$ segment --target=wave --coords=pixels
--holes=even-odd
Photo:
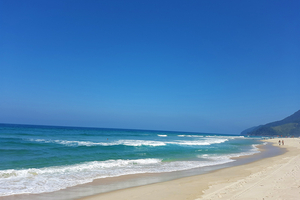
[[[226,158],[229,162],[230,160],[234,161],[233,157],[234,158],[245,156],[253,155],[261,152],[259,150],[257,147],[259,145],[252,145],[252,147],[249,151],[237,153],[227,154],[223,155],[211,154],[203,154],[198,156],[198,158],[203,158],[211,160],[226,160]]]
[[[178,135],[178,137],[197,137],[195,138],[199,137],[203,137],[205,136],[195,135]]]
[[[33,142],[46,143],[51,143],[63,145],[68,146],[115,146],[119,145],[132,146],[136,147],[139,146],[154,146],[152,147],[160,146],[164,146],[168,144],[177,145],[188,145],[192,146],[203,145],[209,145],[213,144],[222,143],[226,141],[228,141],[228,139],[210,138],[206,138],[208,139],[200,140],[179,140],[167,142],[158,141],[144,140],[120,140],[109,142],[101,142],[81,141],[75,141],[61,140],[41,139],[31,139],[29,140]]]
[[[52,143],[64,145],[69,146],[90,146],[103,145],[104,147],[105,143],[97,143],[86,141],[76,141],[60,140],[44,139],[28,139],[33,142],[46,143]]]
[[[119,176],[128,174],[143,173],[143,166],[151,166],[161,162],[161,159],[140,159],[136,160],[118,160],[96,161],[81,164],[66,166],[59,166],[53,167],[24,169],[18,170],[13,169],[7,170],[0,170],[0,196],[6,196],[16,194],[36,193],[51,192],[63,189],[77,185],[92,182],[94,179]]]
[[[165,146],[166,144],[165,142],[157,141],[140,140],[121,140],[117,141],[118,145],[135,146],[144,146],[142,145],[149,146]]]
[[[220,138],[232,139],[245,138],[244,136],[238,136],[240,135],[234,136],[209,136],[209,135],[205,137],[210,138],[217,138],[215,137]]]
[[[203,136],[205,135],[176,135],[179,137],[184,137],[199,138],[204,138],[202,137],[207,138],[218,138],[231,139],[244,138],[244,136],[237,136],[239,135],[235,136],[220,136],[212,135],[214,136],[207,135]]]
[[[160,137],[167,137],[167,135],[157,135]]]
[[[228,141],[228,139],[207,139],[203,140],[185,140],[173,142],[167,142],[168,144],[185,145],[193,146],[204,145],[208,145],[222,143]]]
[[[53,167],[24,169],[18,170],[13,169],[0,171],[0,196],[7,196],[17,194],[24,194],[29,193],[33,194],[56,191],[70,187],[91,182],[95,179],[120,176],[124,175],[146,173],[157,173],[177,171],[186,170],[201,167],[222,164],[232,161],[227,159],[223,159],[207,161],[186,161],[164,162],[160,159],[148,158],[150,159],[124,160],[118,160],[96,161],[74,165],[64,166],[57,166]]]
[[[99,142],[81,141],[77,141],[59,140],[54,140],[48,139],[50,140],[42,139],[31,139],[29,140],[35,142],[48,143],[52,143],[59,144],[67,146],[114,146],[118,145],[133,146],[140,146],[144,145],[147,146],[162,146],[166,145],[166,143],[158,141],[140,140],[121,140],[110,142]]]

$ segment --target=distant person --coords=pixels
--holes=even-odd
[[[279,145],[281,145],[281,141],[279,140],[278,144],[279,142]]]
[[[284,145],[284,140],[282,140],[282,145]]]

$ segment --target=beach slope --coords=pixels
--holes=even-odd
[[[123,200],[127,199],[134,200],[150,200],[154,199],[159,200],[192,200],[237,199],[247,199],[251,200],[258,199],[262,200],[273,199],[280,199],[295,200],[300,198],[300,138],[284,138],[285,144],[279,146],[287,150],[285,154],[267,158],[243,165],[236,166],[215,171],[210,173],[159,183],[109,192],[89,197],[84,198],[84,200],[103,200],[114,199]],[[271,139],[266,141],[278,145],[278,139]]]

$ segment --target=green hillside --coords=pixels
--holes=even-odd
[[[242,135],[259,136],[284,136],[282,137],[289,136],[300,136],[300,110],[299,110],[292,115],[287,117],[282,120],[273,122],[255,127],[250,128],[245,130],[241,133]]]

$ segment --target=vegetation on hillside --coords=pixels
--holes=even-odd
[[[300,136],[300,110],[299,110],[292,115],[284,119],[279,121],[273,122],[267,124],[254,127],[247,129],[241,133],[242,135],[261,136],[284,136],[282,137],[289,136],[287,137],[294,136]]]

